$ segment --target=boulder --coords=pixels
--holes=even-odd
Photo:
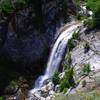
[[[11,95],[17,93],[17,92],[19,89],[20,88],[16,85],[11,85],[13,84],[9,85],[5,88],[5,94]]]

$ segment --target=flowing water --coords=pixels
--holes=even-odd
[[[78,31],[79,30],[79,26],[83,25],[81,24],[83,23],[76,22],[75,23],[71,23],[73,24],[69,26],[71,27],[69,27],[62,32],[60,34],[56,40],[52,49],[49,59],[47,63],[47,66],[45,72],[43,76],[41,76],[36,80],[34,89],[31,91],[32,93],[36,90],[42,87],[47,79],[49,79],[54,75],[55,71],[59,69],[59,66],[62,60],[63,56],[64,53],[67,46],[68,38],[69,40],[72,36],[73,32]]]

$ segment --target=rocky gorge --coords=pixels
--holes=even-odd
[[[100,88],[100,77],[99,79],[100,71],[100,56],[99,52],[100,46],[100,32],[99,28],[91,28],[93,23],[87,22],[92,19],[93,15],[92,11],[87,10],[86,4],[83,0],[79,3],[73,0],[50,0],[52,1],[46,0],[34,1],[30,2],[27,0],[28,4],[21,5],[21,9],[20,7],[13,10],[7,15],[3,12],[0,19],[0,81],[1,79],[0,88],[0,95],[3,95],[3,97],[0,97],[0,100],[67,100],[65,99],[72,100],[91,100],[96,97],[99,100],[100,96],[99,92]],[[40,77],[38,81],[42,84],[36,91],[34,85],[35,81],[39,75]],[[55,45],[61,35],[63,38],[58,43],[58,46],[55,53],[52,55],[53,50],[57,45]],[[77,21],[82,24],[77,27]],[[45,79],[45,73],[50,76]],[[17,2],[12,2],[14,7]],[[50,60],[51,55],[55,57]],[[63,40],[65,40],[65,44],[63,44]],[[47,65],[51,62],[50,66]],[[51,71],[52,71],[52,75],[50,75]],[[50,69],[46,72],[45,70]],[[49,61],[47,64],[47,60]],[[54,68],[52,70],[50,68]],[[40,75],[44,75],[41,77]],[[75,30],[78,29],[78,31]],[[65,47],[62,46],[65,45]],[[67,37],[67,42],[66,40]],[[64,47],[64,52],[63,50]]]
[[[61,10],[62,5],[62,3],[58,3],[61,5],[61,7],[57,5],[59,4],[53,0],[51,1],[49,1],[41,0],[42,4],[41,5],[40,1],[36,1],[36,6],[40,4],[40,8],[34,8],[30,3],[28,6],[24,5],[21,9],[20,7],[13,10],[13,12],[5,14],[4,12],[1,12],[0,21],[0,61],[2,67],[4,67],[0,69],[1,70],[0,74],[1,78],[0,80],[2,81],[3,80],[8,81],[4,83],[9,83],[9,77],[7,80],[7,76],[12,78],[10,79],[12,79],[17,77],[21,75],[18,73],[27,73],[27,75],[32,75],[34,79],[40,74],[36,74],[38,73],[42,73],[43,72],[45,68],[44,67],[48,57],[52,43],[53,40],[56,32],[59,27],[61,27],[61,23],[65,23],[64,22],[63,20],[67,12],[68,11],[64,12],[65,14],[64,14],[60,11],[60,14],[58,10]],[[39,21],[40,19],[36,19],[35,16],[40,18],[41,14],[40,16],[41,12],[44,19],[41,21],[43,21],[42,28],[40,25],[36,25],[41,22],[34,22],[37,20]],[[65,2],[68,2],[68,7],[71,7],[73,13],[73,11],[75,12],[74,8],[76,9],[75,5],[71,2],[67,1]],[[3,2],[1,1],[0,3],[3,7],[3,3],[4,3],[7,1],[5,0]],[[12,72],[13,70],[13,75],[9,75],[11,69],[11,71]],[[7,68],[8,72],[3,71]],[[17,5],[17,1],[13,3]],[[35,9],[37,11],[32,11]],[[33,4],[35,2],[34,0]],[[10,7],[10,5],[7,6]],[[4,6],[5,7],[6,3]],[[42,12],[41,10],[42,7]],[[18,72],[17,74],[15,73]],[[5,62],[6,60],[6,64]],[[5,72],[5,76],[4,74]]]

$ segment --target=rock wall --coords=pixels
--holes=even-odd
[[[25,7],[19,10],[7,15],[2,18],[0,16],[0,64],[3,68],[3,66],[7,67],[3,70],[6,70],[6,68],[26,74],[28,73],[26,72],[33,74],[33,77],[36,78],[37,76],[38,75],[44,71],[46,62],[47,62],[48,57],[50,49],[51,49],[52,39],[53,41],[57,29],[61,27],[61,22],[63,23],[65,18],[66,19],[67,19],[69,15],[68,14],[68,10],[66,8],[70,9],[72,12],[75,11],[76,8],[72,0],[64,0],[65,3],[65,8],[61,8],[63,7],[63,5],[61,1],[59,4],[59,0],[41,0],[41,4],[40,1],[40,0],[37,1],[37,5],[39,4],[42,8],[42,12],[41,17],[43,17],[43,21],[42,26],[43,26],[43,30],[37,28],[35,18],[38,12],[36,13],[40,8],[35,8],[33,9],[31,5]],[[3,71],[2,73],[0,68],[0,76],[3,77],[4,75],[7,79],[8,75],[7,77]],[[34,14],[34,9],[38,9],[35,12]],[[12,71],[10,72],[8,71],[7,73],[11,73],[12,75]],[[64,14],[62,11],[65,9]],[[39,21],[38,24],[40,23]]]

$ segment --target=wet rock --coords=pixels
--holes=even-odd
[[[64,78],[65,72],[63,72],[59,74],[59,78],[62,79]]]
[[[11,95],[17,93],[17,92],[19,89],[20,88],[16,85],[11,85],[13,84],[10,85],[5,88],[5,94]]]
[[[42,97],[41,96],[41,100],[46,100],[46,98]]]
[[[50,96],[49,96],[45,99],[47,100],[51,100]]]
[[[56,85],[55,88],[55,92],[60,92],[60,85]]]
[[[0,48],[3,46],[6,40],[6,39],[7,35],[6,37],[8,30],[8,25],[6,21],[5,20],[1,20],[0,23]]]
[[[35,29],[33,19],[31,16],[28,16],[29,14],[28,15],[26,11],[24,11],[25,13],[24,15],[23,11],[21,11],[20,14],[15,16],[15,24],[14,22],[15,26],[15,30],[16,34],[20,37],[26,36],[32,33],[34,30]],[[29,13],[30,12],[28,12],[28,13]],[[25,16],[25,14],[26,14],[26,15]]]
[[[49,91],[53,89],[54,88],[54,84],[51,82],[50,81],[47,85]]]
[[[49,92],[49,95],[54,95],[55,92],[52,90]]]

